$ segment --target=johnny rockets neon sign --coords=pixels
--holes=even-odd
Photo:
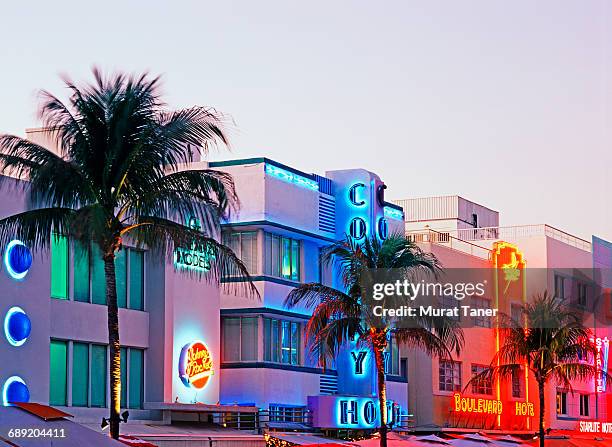
[[[203,342],[199,341],[195,341],[184,345],[179,356],[178,369],[179,376],[185,387],[200,389],[204,388],[213,374],[214,374],[212,357],[209,350]]]
[[[596,351],[594,361],[595,366],[597,369],[597,373],[595,379],[595,389],[598,394],[606,391],[606,381],[605,374],[607,374],[608,368],[609,346],[609,340],[606,336],[605,338],[597,337],[590,340],[595,346]]]

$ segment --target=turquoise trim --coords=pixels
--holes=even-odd
[[[306,320],[310,318],[310,315],[303,314],[280,309],[276,309],[267,307],[262,307],[258,308],[245,308],[225,309],[221,309],[220,312],[222,316],[233,315],[238,315],[255,314],[253,313],[262,314],[266,314],[283,316],[288,317],[304,319]]]
[[[218,167],[233,166],[251,164],[256,164],[263,163],[272,165],[288,171],[293,173],[297,175],[303,176],[312,180],[317,181],[315,174],[307,173],[275,161],[265,157],[253,157],[255,158],[250,158],[234,160],[218,161],[209,163],[209,167]]]

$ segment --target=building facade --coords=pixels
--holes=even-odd
[[[384,240],[390,232],[403,230],[403,214],[401,208],[384,200],[385,185],[376,174],[361,169],[326,172],[325,176],[305,173],[265,158],[198,164],[232,174],[242,206],[221,227],[219,237],[237,253],[249,270],[260,297],[250,296],[235,278],[224,278],[220,285],[206,279],[206,261],[201,254],[179,246],[170,257],[159,256],[126,241],[116,259],[122,365],[122,409],[129,409],[130,419],[171,423],[175,421],[213,421],[228,425],[241,420],[244,428],[266,413],[270,424],[303,424],[322,429],[374,429],[378,424],[378,409],[372,353],[348,345],[332,366],[322,369],[308,351],[302,332],[310,310],[285,308],[283,303],[290,289],[303,282],[320,282],[340,286],[334,269],[319,264],[320,249],[348,234],[358,240],[374,235]],[[107,375],[109,359],[103,266],[95,247],[83,247],[64,238],[53,238],[49,251],[35,254],[16,240],[3,249],[5,255],[0,280],[5,336],[0,345],[0,357],[11,360],[0,365],[0,376],[5,404],[18,398],[59,407],[86,424],[98,422],[108,414],[110,395]],[[390,412],[397,420],[407,413],[407,380],[402,375],[399,349],[392,339],[386,356]],[[0,218],[24,211],[26,200],[18,179],[4,178],[1,187]],[[184,225],[198,225],[188,215]]]
[[[608,373],[608,345],[611,338],[612,306],[610,295],[612,255],[611,244],[599,238],[587,241],[547,225],[500,226],[498,212],[456,196],[400,200],[394,202],[403,206],[406,216],[406,234],[426,251],[434,253],[446,269],[482,269],[482,277],[491,278],[500,272],[504,249],[514,257],[521,279],[505,294],[492,292],[472,305],[486,307],[493,306],[516,319],[520,319],[520,306],[534,294],[545,291],[564,300],[583,317],[585,324],[593,330],[594,338],[591,342],[597,347],[601,374]],[[465,324],[465,349],[457,358],[446,360],[430,359],[418,350],[408,355],[409,373],[409,406],[415,414],[415,428],[423,430],[491,429],[528,432],[536,429],[539,409],[537,386],[531,375],[523,371],[507,383],[483,382],[467,385],[472,376],[490,364],[502,340],[492,319],[473,319]],[[609,422],[609,409],[612,394],[598,378],[592,381],[573,383],[571,390],[551,381],[546,388],[545,424],[547,428],[580,431],[590,421]]]

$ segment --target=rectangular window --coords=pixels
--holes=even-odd
[[[444,360],[439,361],[439,391],[461,391],[461,363],[459,362]]]
[[[400,375],[400,370],[399,347],[397,342],[394,337],[392,337],[388,342],[387,348],[384,354],[385,356],[385,373],[392,375]]]
[[[492,380],[489,376],[489,378],[482,378],[472,381],[472,393],[477,394],[492,395]],[[471,368],[472,375],[473,377],[484,372],[487,368],[486,366],[473,364]]]
[[[106,280],[101,251],[97,245],[93,244],[88,248],[75,241],[73,245],[74,254],[73,258],[74,278],[74,301],[89,302],[96,304],[106,305]],[[144,310],[144,252],[133,248],[124,247],[116,253],[115,262],[115,275],[118,307],[139,310]],[[128,301],[128,289],[129,291],[129,304]]]
[[[565,285],[564,277],[560,275],[555,274],[554,277],[554,296],[561,299],[565,298],[565,289],[564,285]]]
[[[556,411],[558,415],[567,415],[567,392],[561,391],[557,391],[556,400]]]
[[[223,361],[228,362],[240,361],[240,318],[222,318],[223,354]]]
[[[89,302],[90,298],[90,282],[91,278],[90,259],[90,251],[80,243],[75,241],[73,244],[73,261],[74,283],[74,289],[73,296],[75,301],[85,302]]]
[[[144,310],[144,251],[133,249],[129,249],[129,308],[136,310]]]
[[[580,416],[587,417],[589,416],[589,395],[584,394],[580,394]]]
[[[128,404],[128,400],[127,393],[128,390],[127,377],[128,366],[127,361],[127,347],[121,347],[120,350],[121,374],[120,380],[121,384],[121,405],[120,403],[121,408],[126,408]]]
[[[513,370],[511,378],[512,390],[512,397],[517,398],[521,398],[522,396],[522,387],[521,382],[522,384],[521,375],[521,371],[517,370]]]
[[[287,406],[275,404],[269,404],[269,418],[271,422],[289,422],[306,423],[306,413],[307,415],[306,407],[300,406]]]
[[[240,361],[257,361],[257,346],[259,338],[258,335],[258,317],[247,317],[240,319],[241,323],[240,341],[241,347],[241,354]]]
[[[268,233],[265,233],[265,238],[264,261],[265,265],[264,272],[267,275],[296,281],[300,281],[300,270],[301,242],[297,240]]]
[[[577,287],[577,299],[578,305],[585,307],[587,306],[588,300],[588,285],[584,283],[578,282]]]
[[[62,299],[68,299],[68,267],[69,269],[68,260],[69,254],[67,238],[59,235],[53,235],[51,238],[51,290],[50,292],[51,298]]]
[[[142,408],[144,397],[144,351],[141,349],[129,348],[129,400],[127,404],[127,408],[135,409]]]
[[[258,268],[258,255],[257,232],[253,231],[247,232],[224,231],[222,236],[222,240],[224,245],[228,246],[245,265],[249,273],[256,276],[259,273]]]
[[[264,318],[264,360],[277,363],[296,365],[301,364],[300,356],[301,336],[301,324],[297,322],[293,322],[286,320],[280,320]]]
[[[107,366],[107,347],[102,345],[91,345],[91,407],[106,407],[106,388]]]
[[[54,405],[65,406],[67,402],[67,341],[50,340],[50,387],[49,404]]]
[[[484,298],[472,297],[472,307],[479,309],[490,309],[490,304],[491,304],[490,300]],[[474,316],[473,319],[474,326],[480,327],[491,328],[491,317],[483,316]]]
[[[89,344],[81,343],[73,342],[72,383],[72,406],[88,406],[89,384]]]
[[[524,322],[524,319],[523,308],[521,305],[517,304],[511,304],[511,317],[514,322],[520,326],[523,326]]]

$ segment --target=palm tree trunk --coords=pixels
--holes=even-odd
[[[382,349],[377,339],[373,344],[373,348],[377,373],[377,379],[379,403],[380,415],[380,447],[387,447],[387,411],[386,404],[387,402],[386,395],[385,372],[383,354],[384,346]]]
[[[121,383],[120,346],[117,297],[115,268],[114,257],[114,252],[104,255],[104,264],[106,284],[106,294],[108,317],[108,331],[110,351],[110,368],[109,372],[110,380],[110,436],[117,440],[119,436]]]
[[[539,402],[539,447],[544,447],[545,445],[544,417],[545,411],[545,402],[544,385],[544,381],[538,380]]]

